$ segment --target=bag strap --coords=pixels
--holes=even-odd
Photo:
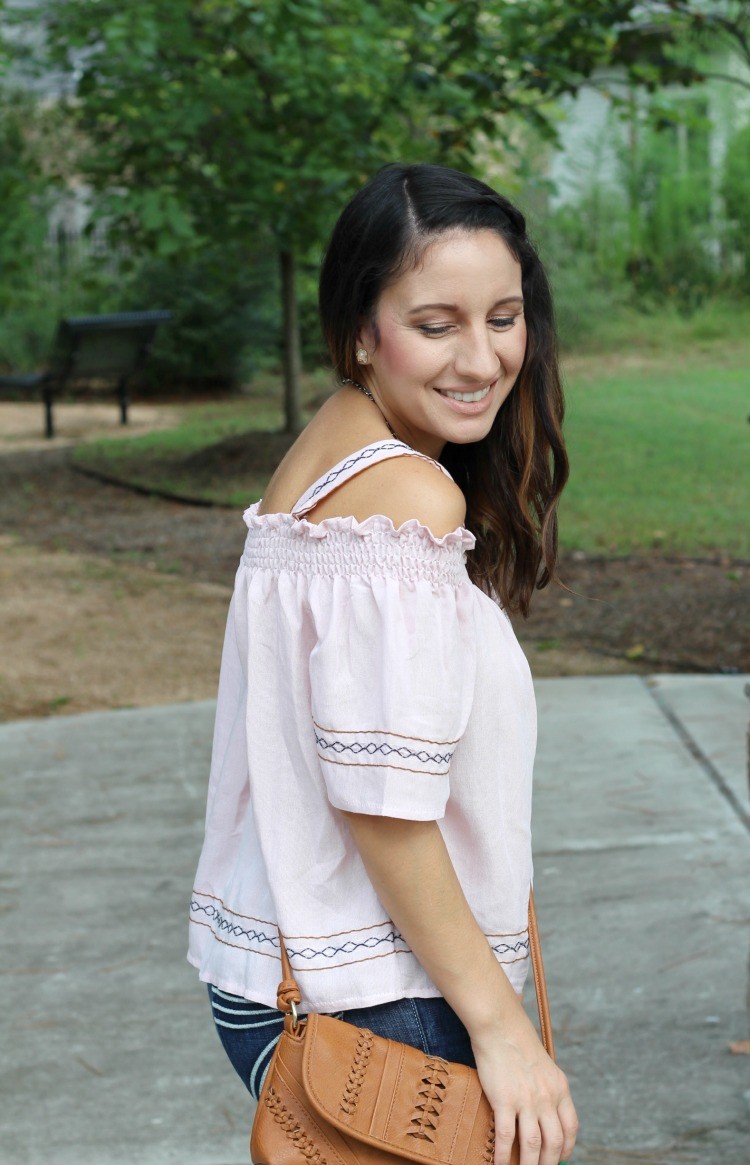
[[[545,1049],[550,1057],[555,1060],[554,1042],[544,968],[538,927],[533,889],[530,889],[529,900],[529,937],[531,960],[536,996],[542,1042]]]
[[[531,961],[534,980],[542,1043],[549,1056],[554,1060],[555,1053],[549,1006],[533,891],[530,888],[528,926]],[[279,939],[283,978],[278,988],[277,997],[277,1006],[279,1010],[296,1018],[296,1008],[301,1002],[301,993],[293,973],[281,931],[279,930]]]

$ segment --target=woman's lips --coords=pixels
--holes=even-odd
[[[497,381],[493,381],[491,385],[484,387],[487,389],[486,393],[481,399],[473,401],[455,399],[444,394],[448,392],[466,393],[467,390],[449,388],[445,389],[436,388],[435,390],[444,402],[454,411],[462,415],[474,416],[481,413],[489,407],[492,401],[493,391]]]

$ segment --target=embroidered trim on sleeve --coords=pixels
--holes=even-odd
[[[438,745],[456,745],[459,738],[451,740],[435,740],[431,738],[425,738],[413,735],[404,734],[391,731],[386,733],[384,730],[365,730],[364,732],[374,731],[382,735],[386,735],[412,741],[418,741],[422,743]],[[324,733],[332,733],[335,735],[359,735],[363,730],[351,730],[337,729],[339,730],[324,727],[313,719],[314,726]]]
[[[436,776],[448,775],[450,763],[457,741],[432,741],[418,737],[380,730],[341,730],[323,729],[313,720],[319,759],[332,763],[364,767],[384,767]]]

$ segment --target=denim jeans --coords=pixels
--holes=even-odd
[[[407,998],[381,1004],[331,1013],[335,1018],[369,1029],[377,1035],[414,1046],[429,1055],[434,1055],[472,1067],[476,1066],[468,1033],[456,1014],[442,997],[427,998]],[[223,1046],[233,1066],[253,1097],[258,1099],[274,1049],[283,1028],[283,1015],[279,1010],[235,996],[209,985],[209,995],[216,1029]]]

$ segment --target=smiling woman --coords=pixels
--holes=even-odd
[[[370,387],[377,386],[379,403],[384,411],[399,414],[410,444],[438,458],[447,441],[468,444],[485,439],[499,410],[514,385],[524,360],[526,341],[520,266],[502,239],[491,229],[473,232],[455,231],[430,243],[417,266],[411,268],[381,293],[376,321],[368,321],[358,333],[358,342],[369,354],[366,378]],[[424,297],[451,297],[451,301],[420,303]]]
[[[368,389],[390,427],[414,447],[439,459],[460,486],[467,502],[467,524],[477,539],[468,567],[472,580],[491,596],[498,596],[506,607],[528,614],[533,588],[545,586],[554,575],[557,550],[557,504],[569,472],[561,429],[563,410],[551,292],[544,269],[527,235],[523,216],[510,202],[482,182],[457,172],[434,166],[390,166],[360,192],[343,211],[329,244],[320,282],[321,319],[334,365],[342,380]]]
[[[485,1161],[508,1165],[516,1138],[519,1165],[557,1165],[576,1141],[576,1117],[566,1078],[543,1048],[519,1001],[529,965],[531,860],[530,821],[536,714],[530,671],[505,610],[527,610],[532,591],[553,577],[556,554],[556,504],[567,474],[551,300],[546,278],[518,210],[482,182],[435,166],[392,166],[377,174],[344,210],[333,234],[320,277],[320,316],[341,386],[323,405],[277,467],[262,498],[244,513],[248,531],[225,632],[204,841],[191,904],[190,958],[209,987],[215,1026],[231,1061],[259,1104],[253,1159],[276,1165],[264,1152],[284,1128],[316,1129],[282,1063],[280,1032],[303,1039],[291,1002],[360,1027],[351,1088],[363,1086],[371,1033],[419,1048],[430,1065],[463,1064],[476,1070],[494,1114],[494,1147],[486,1140]],[[328,1155],[330,1143],[305,1133],[305,1155]],[[463,1103],[453,1087],[445,1110]],[[292,968],[282,961],[281,932]]]

